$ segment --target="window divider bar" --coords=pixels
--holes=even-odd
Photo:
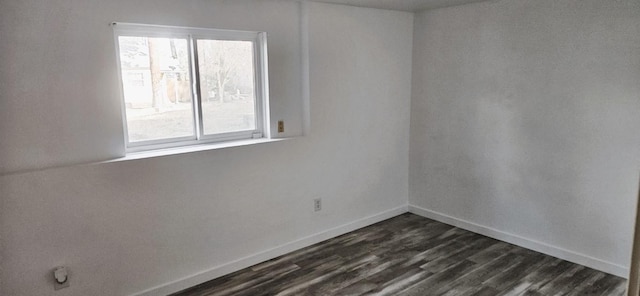
[[[270,123],[270,117],[268,73],[267,32],[262,32],[257,34],[254,46],[255,50],[254,56],[255,70],[255,83],[256,89],[254,90],[256,94],[256,118],[262,118],[257,123],[257,129],[263,131],[263,137],[271,138]]]
[[[197,139],[202,139],[204,134],[203,112],[202,107],[202,89],[200,81],[199,60],[198,54],[197,39],[192,36],[194,35],[189,35],[189,43],[191,46],[191,55],[190,59],[193,82],[192,92],[194,97],[194,118],[195,122]]]
[[[119,43],[120,43],[118,34],[114,29],[113,34],[115,41],[115,48],[117,68],[117,72],[120,78],[118,81],[120,100],[121,113],[123,125],[124,151],[125,155],[129,146],[128,124],[126,112],[126,107],[124,89],[124,83],[122,77],[122,69],[120,48]]]

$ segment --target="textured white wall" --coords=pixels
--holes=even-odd
[[[423,12],[415,16],[410,159],[410,204],[585,255],[620,266],[628,266],[637,193],[640,146],[640,2],[636,0],[603,1],[599,0],[504,0],[466,5]]]
[[[312,1],[350,5],[364,7],[373,7],[381,9],[400,10],[414,12],[427,9],[431,9],[466,4],[476,2],[485,1],[487,0],[399,0],[326,0],[312,0]]]
[[[287,141],[122,162],[69,166],[63,165],[117,155],[121,149],[121,126],[112,35],[107,22],[116,21],[263,30],[269,31],[271,88],[275,114],[300,124],[300,17],[298,3],[285,1],[134,1],[3,1],[0,8],[0,53],[4,66],[0,68],[0,139],[0,162],[5,172],[59,165],[63,167],[0,175],[0,295],[128,295],[190,275],[310,235],[406,204],[408,193],[408,166],[411,63],[413,14],[319,4],[310,5],[310,78],[312,131],[308,136]],[[72,270],[71,287],[54,293],[49,271],[62,263]],[[323,210],[317,214],[312,211],[312,198],[323,198]]]

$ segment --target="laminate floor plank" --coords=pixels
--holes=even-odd
[[[527,275],[511,288],[508,288],[500,292],[497,296],[510,296],[525,295],[533,293],[546,284],[573,266],[575,265],[572,263],[551,257],[552,261],[544,265],[539,269],[532,272]]]
[[[419,274],[422,276],[427,277],[433,275],[419,268],[419,263],[411,265],[403,265],[403,259],[395,259],[390,261],[390,267],[375,273],[361,280],[351,284],[337,291],[336,295],[364,295],[373,291],[381,291],[386,287],[395,282],[405,282],[405,279]]]
[[[569,296],[573,296],[588,295],[587,290],[594,285],[595,282],[601,279],[605,276],[605,274],[598,272],[593,272],[591,276],[584,281],[579,285],[573,288],[571,292],[566,295]]]
[[[480,237],[475,239],[473,243],[467,244],[462,247],[458,249],[429,262],[420,267],[431,272],[436,273],[440,272],[453,265],[487,248],[496,243],[498,241],[488,238],[484,237]]]
[[[620,283],[620,279],[618,277],[608,274],[603,274],[603,276],[599,278],[595,281],[581,290],[577,291],[578,293],[574,295],[597,296],[606,295],[605,292],[613,289]]]
[[[622,296],[626,295],[626,283],[622,282],[619,282],[614,285],[608,289],[604,291],[601,295],[604,296]]]
[[[558,277],[541,288],[539,292],[544,295],[566,295],[570,293],[584,282],[594,275],[597,271],[583,266],[576,265],[575,267],[564,273]]]
[[[371,262],[343,273],[338,274],[333,277],[315,285],[310,286],[305,292],[305,295],[336,295],[338,291],[346,287],[377,273],[387,269],[394,263],[378,258]]]
[[[482,286],[488,286],[497,291],[506,291],[522,282],[522,279],[534,271],[557,259],[539,253],[537,254],[533,254],[529,256],[525,256],[522,261],[509,267],[502,272],[484,281]]]
[[[459,277],[476,268],[478,264],[468,260],[464,260],[452,266],[444,272],[437,273],[430,277],[407,289],[398,295],[405,296],[428,296],[439,295],[435,292],[444,286],[445,286]]]
[[[432,289],[431,295],[442,295],[456,290],[458,294],[462,294],[476,287],[482,286],[481,284],[484,280],[488,279],[504,270],[513,264],[524,260],[519,256],[512,253],[508,253],[484,264],[477,264],[478,267],[471,271],[451,281],[439,289]]]
[[[412,214],[406,213],[390,219],[302,249],[204,283],[174,294],[173,296],[285,296],[297,295],[324,296],[338,295],[343,296],[383,295],[414,296],[518,296],[522,295],[605,296],[624,296],[626,284],[624,279],[448,225]]]

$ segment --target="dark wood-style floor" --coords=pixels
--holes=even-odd
[[[442,295],[449,296],[483,295],[624,295],[625,287],[624,279],[480,235],[411,214],[405,214],[300,250],[211,281],[175,294],[180,296],[259,295],[386,295],[412,296]]]

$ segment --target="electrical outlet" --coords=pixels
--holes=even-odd
[[[284,131],[284,121],[280,120],[279,122],[278,120],[278,133],[283,133]]]
[[[54,284],[54,290],[58,290],[69,287],[69,274],[67,268],[63,266],[59,266],[61,267],[56,267],[53,272]]]
[[[321,199],[314,199],[314,212],[316,212],[321,211],[322,207],[322,203]]]

